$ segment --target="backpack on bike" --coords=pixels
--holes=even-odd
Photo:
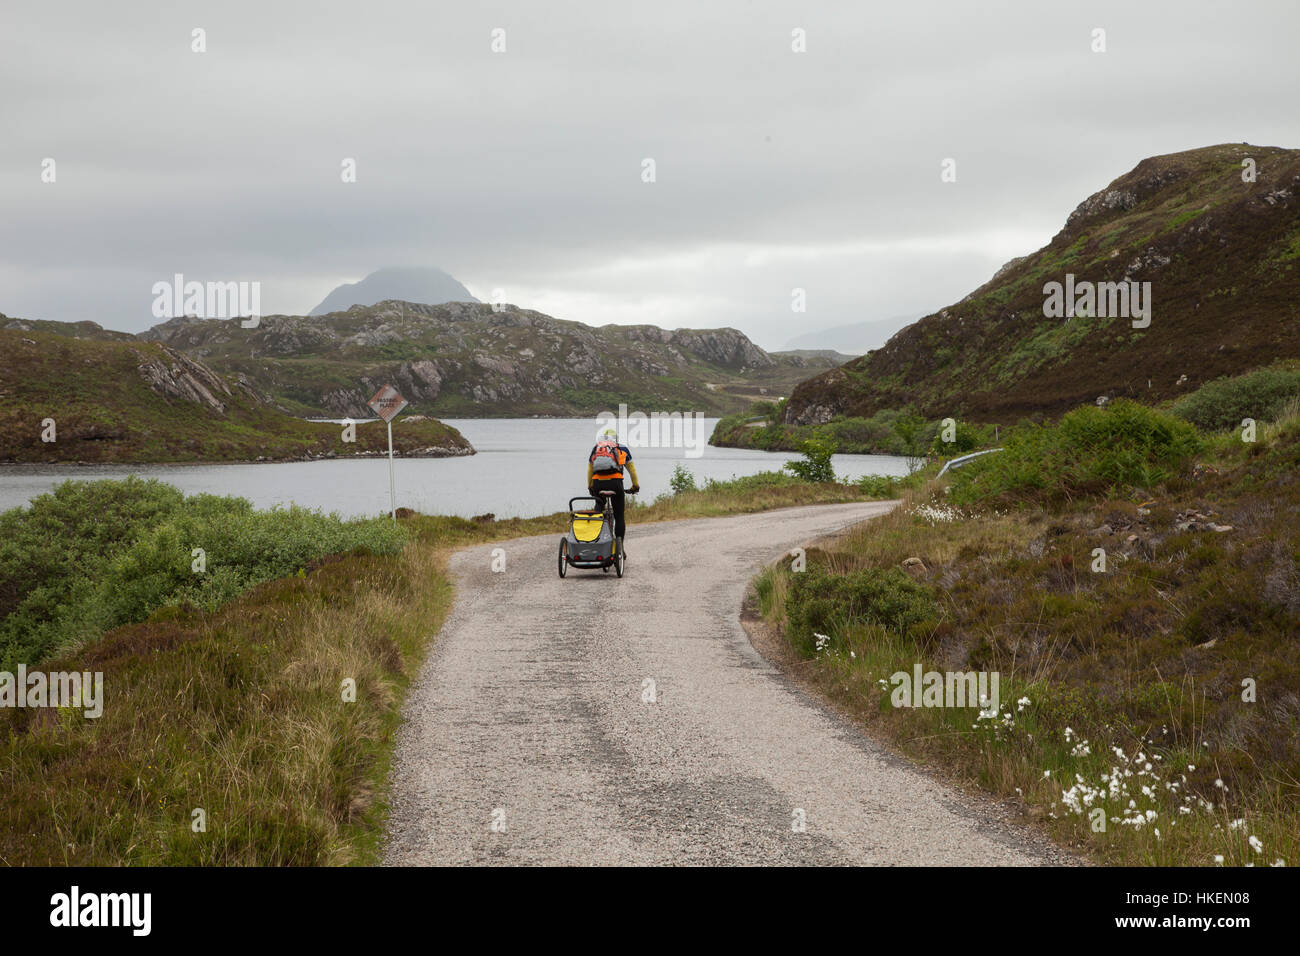
[[[622,457],[617,443],[606,439],[601,439],[596,445],[591,455],[590,462],[596,475],[622,471]]]

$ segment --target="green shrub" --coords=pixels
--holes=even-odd
[[[897,497],[901,483],[897,477],[882,475],[864,475],[857,480],[857,485],[864,495],[874,498],[887,499]]]
[[[801,480],[797,477],[780,472],[767,471],[745,476],[733,476],[728,479],[716,479],[710,478],[706,480],[703,490],[707,492],[741,492],[776,486],[786,487],[800,484]]]
[[[831,573],[821,568],[811,567],[804,572],[791,574],[786,610],[791,637],[808,649],[812,647],[815,633],[834,635],[856,625],[875,624],[908,636],[920,636],[931,628],[940,615],[933,591],[896,567],[884,569],[866,568],[842,574]]]
[[[1300,370],[1273,367],[1260,369],[1240,376],[1218,379],[1203,386],[1175,403],[1171,409],[1173,414],[1207,431],[1239,428],[1245,417],[1267,422],[1276,419],[1289,399],[1300,396]]]
[[[944,431],[940,422],[929,448],[932,454],[943,456],[957,456],[991,445],[994,437],[994,428],[990,426],[981,426],[960,420],[955,420],[952,437],[953,441],[943,441]]]
[[[345,522],[334,516],[298,508],[257,512],[246,499],[199,494],[186,499],[177,489],[159,482],[131,477],[122,481],[68,481],[34,500],[30,507],[0,513],[0,669],[11,670],[18,663],[35,664],[52,652],[93,640],[111,628],[145,619],[158,608],[186,603],[211,610],[257,583],[292,574],[325,555],[359,550],[375,554],[395,554],[405,543],[405,531],[385,519]],[[203,571],[195,571],[196,549],[202,549]]]
[[[752,442],[754,447],[770,451],[777,450],[786,441],[787,431],[785,426],[775,423],[769,423],[761,427],[752,430]]]
[[[816,435],[835,444],[837,450],[847,453],[866,454],[893,453],[896,449],[897,439],[889,425],[875,419],[847,418],[830,422],[818,427],[815,431]]]
[[[802,442],[801,449],[804,459],[785,463],[784,467],[802,480],[818,483],[830,483],[836,481],[831,458],[835,452],[835,445],[821,438],[812,438]]]
[[[678,463],[675,467],[670,480],[670,486],[675,495],[698,490],[693,473]]]
[[[915,470],[925,458],[926,450],[933,441],[931,430],[934,426],[927,424],[923,418],[913,414],[900,415],[893,423],[892,427],[899,441],[899,453],[908,459],[910,468]]]
[[[1002,495],[1056,499],[1135,488],[1151,489],[1185,469],[1191,457],[1204,447],[1197,430],[1185,421],[1130,401],[1119,400],[1105,407],[1086,406],[1069,413],[1056,425],[1020,425],[1009,433],[1002,452],[980,457],[955,472],[951,498],[960,505]]]

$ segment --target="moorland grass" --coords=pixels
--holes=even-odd
[[[567,515],[475,520],[400,512],[397,531],[389,521],[344,523],[307,512],[257,513],[223,499],[190,497],[153,482],[65,484],[26,516],[9,514],[7,528],[24,545],[9,551],[0,587],[9,608],[50,621],[98,621],[119,626],[48,652],[41,668],[104,673],[104,715],[89,720],[78,710],[0,710],[0,865],[329,865],[376,862],[387,812],[387,780],[404,695],[454,600],[445,560],[457,547],[536,534],[563,533]],[[881,488],[807,483],[773,472],[721,482],[629,509],[629,524],[734,514],[798,505],[865,500]],[[237,560],[230,589],[206,589],[189,581],[192,543],[211,531],[210,568]],[[112,607],[107,580],[130,590],[133,623],[58,609]],[[50,577],[46,601],[39,608],[25,597],[45,573]],[[59,546],[37,547],[40,528]],[[203,810],[205,830],[196,833],[195,810]],[[355,688],[355,699],[345,700],[346,680]],[[234,539],[247,530],[258,545]]]
[[[826,547],[808,551],[808,570],[796,574],[787,562],[764,572],[755,582],[763,611],[784,633],[823,690],[907,753],[964,782],[1009,798],[1061,840],[1105,862],[1186,866],[1294,863],[1300,846],[1300,572],[1300,416],[1287,409],[1250,444],[1233,434],[1199,436],[1154,410],[1119,406],[1070,415],[940,481],[905,490],[903,506]],[[892,673],[923,670],[999,672],[1002,686],[997,714],[970,708],[901,708],[890,705]]]

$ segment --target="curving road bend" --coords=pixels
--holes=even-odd
[[[391,865],[484,864],[826,864],[1025,865],[1067,862],[1068,855],[1014,824],[997,807],[960,794],[907,765],[797,688],[754,650],[738,620],[745,587],[758,568],[790,548],[888,510],[892,503],[857,503],[629,527],[627,576],[571,570],[563,581],[555,573],[556,535],[464,550],[452,558],[457,601],[410,694],[396,752],[385,862]],[[493,547],[505,548],[506,571],[491,572]],[[804,832],[794,832],[798,810],[803,811]],[[655,702],[642,700],[652,679]]]

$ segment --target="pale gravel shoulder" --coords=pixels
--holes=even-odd
[[[1069,854],[1012,821],[994,803],[975,799],[906,764],[791,680],[756,651],[738,620],[747,585],[759,568],[788,549],[883,512],[891,503],[852,503],[629,527],[627,576],[571,570],[563,581],[556,573],[557,534],[463,549],[451,559],[457,601],[408,696],[396,750],[384,858],[386,864],[768,864],[1037,865],[1073,862]],[[505,550],[506,571],[491,572],[495,548]],[[643,700],[652,680],[655,702]]]

